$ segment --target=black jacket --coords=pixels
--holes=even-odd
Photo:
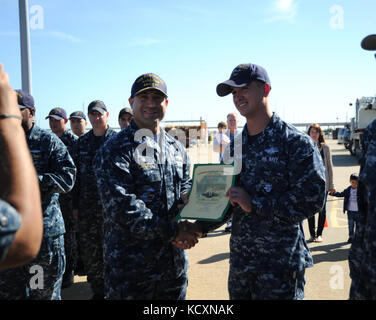
[[[345,214],[348,209],[349,200],[350,196],[350,191],[352,187],[350,186],[347,188],[342,192],[336,192],[331,196],[340,197],[344,197],[344,200],[343,211]],[[357,195],[359,195],[359,192],[358,192],[357,191]],[[359,188],[358,190],[359,191]],[[359,204],[359,201],[358,202]]]

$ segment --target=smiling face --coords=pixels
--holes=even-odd
[[[234,104],[242,116],[246,117],[251,117],[258,113],[258,112],[264,108],[263,100],[265,96],[265,86],[267,84],[256,82],[258,81],[253,81],[253,82],[245,86],[239,88],[233,87],[232,95]]]
[[[146,128],[150,129],[154,132],[156,130],[158,131],[160,121],[164,118],[166,111],[168,103],[168,99],[160,91],[150,89],[134,97],[129,99],[129,102],[132,107],[134,120],[139,128]]]

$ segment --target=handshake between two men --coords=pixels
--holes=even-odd
[[[195,246],[196,243],[198,243],[198,238],[202,237],[202,232],[199,227],[199,226],[193,223],[187,221],[183,221],[178,223],[179,231],[177,237],[171,243],[178,248],[183,249],[189,249]],[[188,192],[181,194],[181,200],[175,203],[171,210],[178,212],[184,205],[188,203]]]
[[[186,221],[183,221],[179,223],[179,231],[178,235],[172,243],[175,246],[181,249],[189,249],[195,246],[196,243],[198,243],[198,238],[202,237],[202,233],[203,234],[201,230],[197,224]]]

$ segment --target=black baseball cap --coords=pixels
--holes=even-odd
[[[241,64],[236,67],[232,72],[230,76],[230,79],[219,84],[216,89],[218,95],[222,97],[227,95],[232,92],[232,87],[243,87],[247,85],[256,80],[261,81],[270,85],[270,80],[268,75],[265,69],[258,65],[249,63],[251,64]]]
[[[163,79],[161,79],[158,75],[151,73],[147,73],[149,74],[144,74],[138,77],[135,81],[132,86],[131,93],[131,98],[132,98],[141,93],[152,89],[157,90],[163,93],[166,98],[167,96],[167,87]]]
[[[88,106],[88,112],[89,114],[93,111],[95,110],[103,114],[107,112],[107,109],[103,101],[99,100],[94,100],[96,101],[92,101]]]
[[[72,113],[71,112],[69,119],[75,118],[80,119],[85,119],[86,121],[86,117],[85,114],[81,111],[76,111]]]
[[[62,108],[58,108],[57,106],[57,108],[53,108],[49,113],[49,115],[44,119],[47,119],[51,117],[57,120],[67,119],[66,111]]]
[[[17,94],[18,104],[20,109],[28,108],[31,109],[35,110],[34,99],[32,96],[32,95],[25,91],[20,89],[16,89],[18,90],[15,90]]]
[[[372,34],[374,35],[369,35],[363,39],[361,43],[361,47],[366,50],[376,50],[376,34]]]
[[[124,108],[120,110],[119,115],[118,117],[120,118],[123,114],[127,114],[127,113],[133,116],[133,112],[131,108],[127,107]]]

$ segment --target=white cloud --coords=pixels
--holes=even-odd
[[[65,32],[56,31],[40,30],[38,31],[30,30],[30,36],[33,37],[49,36],[52,37],[77,43],[83,42],[83,40],[69,34],[63,33]],[[19,32],[7,31],[0,31],[0,37],[19,37],[20,33]]]
[[[287,21],[292,22],[297,14],[298,10],[298,1],[296,0],[275,0],[270,10],[269,11],[269,17],[262,22],[266,23],[270,23],[280,21]]]
[[[47,31],[47,34],[53,37],[61,39],[66,40],[77,43],[83,42],[84,41],[76,37],[69,34],[67,34],[63,32],[57,31]]]
[[[292,7],[293,3],[293,0],[277,0],[274,4],[277,9],[281,11],[290,11]]]

